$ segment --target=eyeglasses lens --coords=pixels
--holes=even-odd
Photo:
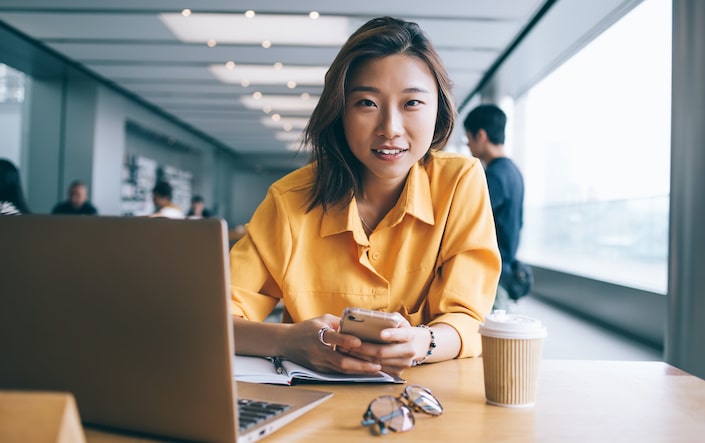
[[[380,396],[370,404],[369,410],[374,416],[380,426],[380,432],[385,434],[387,428],[393,431],[398,432],[407,431],[414,427],[415,420],[411,410],[396,397],[388,396]]]
[[[427,389],[417,385],[410,385],[405,390],[403,396],[406,397],[413,407],[430,415],[437,416],[442,414],[443,410],[439,400]]]

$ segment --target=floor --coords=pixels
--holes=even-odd
[[[547,329],[548,335],[544,344],[543,359],[593,360],[626,360],[659,361],[663,360],[661,351],[618,334],[610,330],[589,322],[529,296],[519,300],[513,312],[540,319]]]

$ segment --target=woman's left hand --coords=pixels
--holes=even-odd
[[[412,366],[414,361],[423,358],[428,351],[431,338],[428,329],[413,327],[407,323],[399,327],[386,329],[381,332],[381,337],[390,342],[382,344],[366,342],[354,349],[337,348],[339,352],[343,352],[360,359],[380,364],[383,371],[392,375],[400,376],[404,370]]]

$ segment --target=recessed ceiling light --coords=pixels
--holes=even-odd
[[[252,97],[256,100],[258,100],[262,98],[263,96],[261,92],[259,91],[255,91],[252,95]]]
[[[280,127],[288,131],[292,129],[297,129],[301,130],[305,128],[308,122],[308,118],[302,117],[281,117],[280,121],[275,121],[268,117],[262,117],[261,122],[264,126],[272,128],[276,128]],[[288,126],[290,129],[286,129]]]
[[[274,63],[274,68],[275,70],[279,70],[283,68],[283,64],[281,62],[278,62]]]
[[[217,44],[216,40],[211,39],[207,41],[207,46],[211,47],[211,48],[216,46]]]
[[[267,114],[271,113],[272,111],[272,107],[269,105],[265,105],[264,107],[263,105],[262,111]]]
[[[281,116],[280,115],[275,113],[271,116],[272,120],[273,120],[278,122],[281,118]]]
[[[227,61],[225,65],[227,69],[234,69],[236,65],[234,61]]]
[[[295,81],[291,80],[287,82],[287,86],[289,89],[293,89],[296,88],[297,85]]]
[[[271,47],[272,45],[271,41],[267,40],[263,40],[265,41],[262,41],[261,46],[266,49]]]
[[[256,14],[255,11],[251,10],[246,10],[244,14],[246,18],[251,19],[249,18],[254,18]]]
[[[246,79],[242,79],[240,83],[242,87],[248,87],[250,85],[250,81]]]
[[[301,94],[300,97],[303,100],[308,100],[310,98],[310,94],[306,92],[305,92]]]
[[[300,140],[301,135],[302,135],[300,131],[291,131],[289,132],[281,131],[275,133],[275,138],[278,140],[283,141],[287,141],[292,142]]]
[[[187,17],[191,15],[192,11],[189,9],[184,9],[181,11],[181,15],[185,17]]]
[[[244,95],[239,98],[241,102],[246,108],[259,110],[266,106],[270,106],[275,111],[280,114],[284,114],[296,112],[301,112],[310,113],[315,107],[319,98],[317,96],[314,100],[302,101],[297,95],[264,95],[257,99],[250,95]]]
[[[314,20],[318,19],[320,16],[320,15],[317,11],[313,11],[309,13],[309,18],[313,19]]]
[[[298,85],[320,86],[324,84],[325,74],[328,68],[325,66],[297,66],[285,65],[279,70],[273,69],[271,65],[250,65],[239,63],[235,69],[227,69],[224,64],[210,65],[209,71],[223,83],[232,83],[241,84],[243,80],[247,80],[251,85],[283,85],[291,81]]]

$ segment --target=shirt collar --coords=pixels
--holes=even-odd
[[[431,225],[435,223],[429,177],[426,170],[419,162],[412,166],[403,191],[397,203],[392,209],[391,223],[394,225],[400,222],[406,214],[412,216],[425,223]],[[355,198],[353,197],[350,203],[342,208],[338,205],[330,208],[324,213],[320,233],[322,237],[336,234],[347,231],[352,231],[356,241],[361,244],[367,244],[368,240],[361,226]]]

